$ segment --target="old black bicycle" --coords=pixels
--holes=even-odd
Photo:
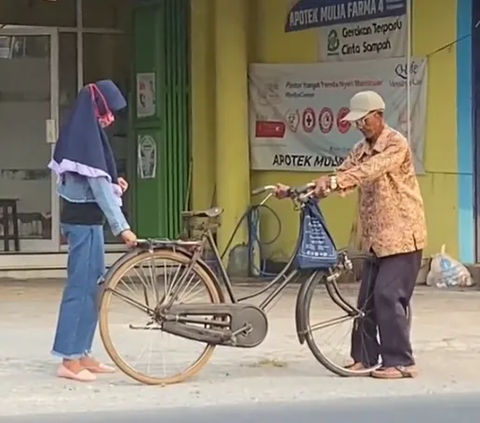
[[[110,268],[105,279],[100,308],[100,332],[106,351],[117,366],[127,375],[144,384],[164,385],[182,382],[198,373],[208,362],[217,346],[236,348],[254,348],[265,340],[268,330],[267,312],[291,282],[301,280],[296,302],[295,317],[296,331],[300,344],[306,343],[316,359],[327,369],[340,376],[357,376],[370,373],[376,366],[369,369],[355,370],[348,367],[346,359],[349,355],[349,333],[353,324],[359,324],[365,317],[364,310],[356,305],[355,296],[350,285],[341,283],[351,273],[354,262],[369,259],[367,254],[349,254],[346,250],[332,251],[336,259],[324,268],[301,268],[298,261],[300,244],[305,238],[305,222],[309,209],[318,203],[312,199],[312,186],[290,189],[289,196],[300,213],[301,228],[294,253],[285,267],[274,279],[253,293],[237,293],[228,276],[215,243],[213,233],[220,223],[222,208],[182,213],[191,231],[197,231],[197,236],[192,239],[139,241],[137,248],[127,253]],[[346,323],[347,346],[334,351],[324,342],[317,342],[315,334],[335,328]],[[274,186],[266,186],[254,191],[254,195],[268,193],[262,204],[273,195]],[[207,250],[212,254],[218,273],[203,258]],[[144,367],[140,363],[140,356],[146,355],[149,361]],[[143,340],[145,344],[137,355],[133,351]],[[252,302],[263,294],[267,295],[258,305]],[[174,364],[165,360],[167,354],[180,363]],[[320,298],[321,304],[313,305],[314,298]]]

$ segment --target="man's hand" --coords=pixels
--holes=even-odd
[[[331,192],[330,183],[330,179],[328,176],[324,176],[312,182],[316,185],[315,186],[314,193],[315,197],[319,198],[319,199],[327,197]]]
[[[123,193],[126,192],[129,186],[128,182],[123,178],[122,177],[118,177],[117,181]]]
[[[290,187],[282,184],[277,184],[276,187],[274,194],[276,198],[281,199],[287,198],[289,195]]]

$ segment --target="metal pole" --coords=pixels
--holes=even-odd
[[[84,79],[83,56],[84,45],[83,34],[83,0],[76,0],[76,24],[77,46],[77,91],[80,91],[84,85]]]
[[[407,0],[407,11],[406,9],[407,17],[407,138],[409,143],[412,143],[411,134],[411,76],[412,42],[412,0]]]

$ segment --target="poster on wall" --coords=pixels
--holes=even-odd
[[[148,135],[139,135],[138,138],[137,152],[138,172],[140,179],[154,179],[156,175],[157,161],[157,146],[155,141],[152,136]]]
[[[405,57],[408,53],[408,44],[409,40],[408,31],[407,0],[300,0],[293,5],[288,15],[285,30],[289,32],[315,28],[317,32],[317,40],[319,61],[343,61],[366,60],[397,57]]]
[[[156,112],[156,98],[155,75],[154,73],[139,73],[136,75],[137,93],[137,118],[143,118],[155,116]]]
[[[361,135],[354,126],[341,121],[347,113],[350,99],[358,91],[375,90],[384,98],[386,105],[385,117],[391,126],[407,136],[408,130],[407,73],[407,60],[394,58],[372,61],[364,61],[361,67],[339,63],[289,65],[275,64],[254,64],[249,67],[249,110],[251,167],[255,170],[329,171],[340,165],[353,145],[361,139]],[[420,57],[410,60],[410,119],[411,145],[417,173],[424,173],[424,146],[427,86],[427,58]]]

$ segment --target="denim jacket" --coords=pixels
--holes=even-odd
[[[59,196],[70,202],[77,203],[83,203],[96,202],[104,214],[114,235],[117,236],[126,230],[131,229],[122,211],[110,184],[106,177],[91,178],[72,173],[65,173],[60,178],[57,191]]]

